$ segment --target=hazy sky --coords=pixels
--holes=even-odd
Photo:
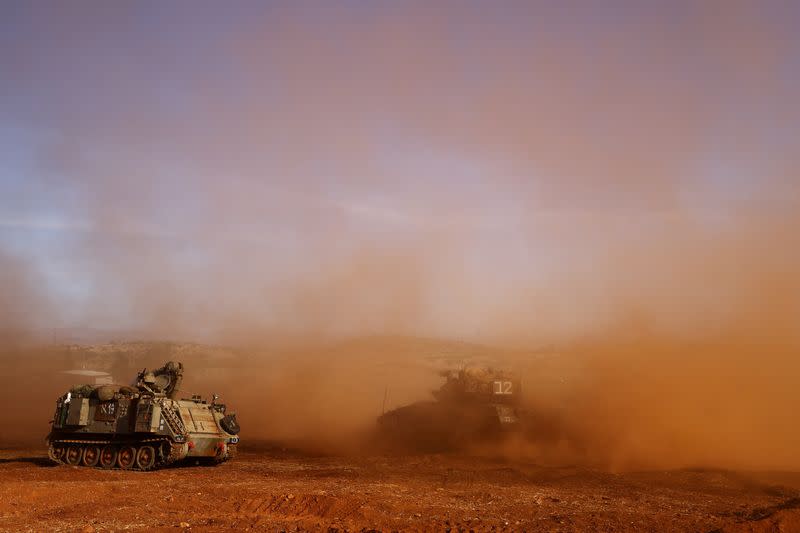
[[[579,329],[603,316],[621,284],[644,293],[656,286],[660,310],[671,309],[674,287],[665,264],[687,253],[704,265],[709,243],[728,242],[769,219],[769,230],[746,236],[758,243],[798,207],[800,148],[800,5],[790,2],[87,2],[3,1],[0,5],[0,259],[6,285],[24,288],[1,300],[4,321],[158,331],[197,337],[220,327],[298,327],[301,323],[334,330],[410,330],[449,335],[478,335],[513,316],[516,331],[544,323],[552,330]],[[695,303],[698,309],[724,305],[727,284]],[[687,268],[698,288],[724,276]]]

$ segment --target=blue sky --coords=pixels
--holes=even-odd
[[[400,329],[461,336],[502,323],[520,333],[533,328],[520,315],[550,331],[579,330],[608,314],[620,284],[613,265],[667,247],[696,249],[694,240],[735,239],[750,228],[794,210],[798,197],[799,8],[788,3],[610,2],[601,7],[595,3],[401,3],[138,2],[126,4],[11,1],[0,5],[0,257],[24,262],[32,288],[49,306],[31,313],[37,326],[49,324],[174,330],[190,337],[220,327],[312,326],[333,331]],[[631,292],[645,293],[664,278],[649,266],[631,276]]]

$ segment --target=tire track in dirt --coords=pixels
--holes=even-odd
[[[235,511],[232,515],[238,519],[247,519],[250,524],[254,526],[271,523],[277,520],[302,521],[313,519],[323,519],[335,521],[343,520],[358,521],[364,520],[364,515],[360,511],[366,502],[362,499],[351,497],[338,497],[316,494],[288,494],[250,498],[232,504]]]

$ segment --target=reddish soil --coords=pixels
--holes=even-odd
[[[98,470],[50,465],[42,450],[0,450],[0,531],[177,531],[182,528],[197,531],[245,530],[402,531],[719,531],[727,533],[779,531],[800,531],[800,473],[741,473],[719,470],[685,470],[615,474],[578,467],[546,467],[530,463],[456,455],[356,458],[306,455],[265,448],[260,450],[244,449],[238,458],[220,466],[179,467],[146,473]]]

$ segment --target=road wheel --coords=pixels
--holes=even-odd
[[[69,446],[66,450],[64,456],[64,462],[69,465],[76,466],[80,464],[82,456],[83,449],[79,446]]]
[[[156,456],[155,451],[153,447],[148,445],[140,447],[136,456],[136,464],[140,470],[147,470],[153,467],[155,463]]]
[[[135,446],[122,446],[118,452],[117,459],[117,463],[120,469],[128,469],[132,467],[136,461],[136,454],[137,452]]]
[[[55,462],[62,462],[64,457],[65,450],[64,446],[60,445],[51,445],[48,450],[48,453],[51,460]]]
[[[171,444],[165,441],[160,444],[159,450],[159,454],[161,459],[163,463],[167,463],[171,462]]]
[[[113,468],[116,462],[117,456],[117,451],[115,447],[111,445],[105,445],[100,452],[99,461],[100,467],[108,469]]]
[[[100,455],[100,450],[99,446],[93,445],[89,445],[84,449],[83,456],[83,464],[89,467],[93,467],[97,465]]]

